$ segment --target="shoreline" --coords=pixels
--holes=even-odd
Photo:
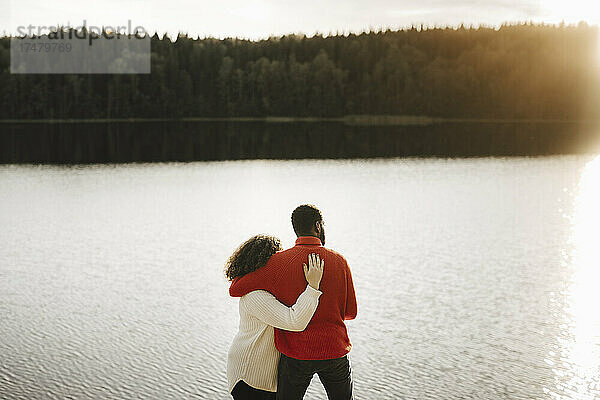
[[[253,117],[195,117],[173,118],[103,118],[97,119],[93,118],[69,119],[65,118],[55,119],[0,119],[0,124],[48,124],[123,123],[170,122],[230,122],[234,123],[243,122],[282,123],[341,123],[354,126],[424,126],[448,123],[479,123],[502,124],[527,124],[531,123],[540,124],[600,124],[600,120],[577,120],[545,119],[533,118],[529,119],[497,118],[450,118],[401,115],[348,115],[341,117],[287,117],[281,116]]]

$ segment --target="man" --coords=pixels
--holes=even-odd
[[[344,320],[355,319],[357,312],[357,305],[351,273],[345,258],[338,253],[324,247],[325,237],[323,219],[320,211],[312,205],[301,205],[292,212],[292,224],[297,237],[295,246],[272,256],[264,267],[233,281],[229,294],[234,297],[240,297],[254,290],[266,290],[273,294],[279,301],[288,306],[292,306],[306,287],[306,282],[303,272],[303,264],[309,253],[318,253],[325,264],[321,287],[322,294],[319,305],[311,321],[303,332],[293,332],[275,329],[275,345],[281,356],[278,367],[278,377],[277,400],[291,400],[302,399],[314,374],[318,374],[330,400],[352,400],[352,381],[350,365],[347,354],[351,349],[351,345]]]

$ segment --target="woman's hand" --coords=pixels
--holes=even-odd
[[[323,275],[324,261],[325,260],[321,260],[319,255],[315,253],[311,253],[308,257],[308,267],[305,263],[303,266],[305,277],[309,285],[315,289],[319,291],[319,286]]]

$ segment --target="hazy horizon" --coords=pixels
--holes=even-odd
[[[0,15],[0,34],[16,33],[16,26],[80,26],[85,20],[87,25],[127,25],[128,20],[135,26],[142,26],[150,32],[175,38],[180,32],[193,37],[238,38],[256,40],[289,34],[304,34],[310,37],[316,34],[357,33],[373,30],[401,29],[413,26],[435,27],[482,26],[497,27],[505,23],[522,23],[527,22],[557,24],[564,21],[568,25],[583,21],[593,26],[600,24],[600,6],[583,0],[577,0],[566,3],[558,0],[529,0],[517,2],[509,0],[461,0],[450,2],[438,0],[425,0],[417,3],[405,1],[375,0],[370,2],[351,0],[341,4],[311,0],[300,2],[265,0],[253,1],[233,0],[224,5],[214,2],[193,2],[186,0],[175,0],[165,3],[154,0],[131,0],[123,2],[107,0],[101,4],[76,2],[71,0],[58,0],[51,4],[40,4],[31,0],[1,0],[8,3],[7,13]]]

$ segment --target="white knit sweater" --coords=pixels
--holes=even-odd
[[[229,351],[227,366],[228,387],[230,394],[237,382],[242,380],[250,386],[259,389],[273,392],[277,391],[277,369],[280,353],[276,350],[274,342],[274,327],[290,331],[302,331],[306,328],[318,306],[319,298],[322,292],[307,285],[306,289],[298,298],[294,306],[288,307],[278,301],[271,293],[261,290],[253,291],[241,297],[239,303],[240,322],[239,331],[235,337]]]

